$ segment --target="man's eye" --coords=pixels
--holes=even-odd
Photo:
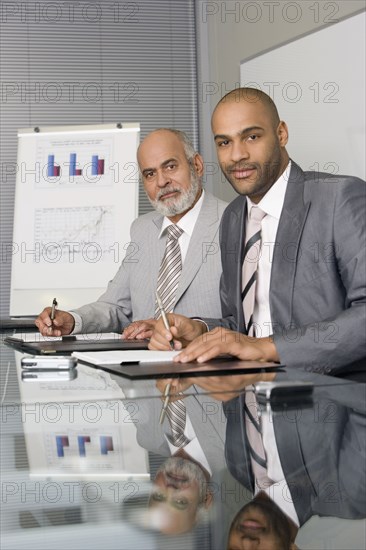
[[[228,145],[229,141],[227,140],[221,140],[223,141],[218,141],[217,144],[218,147],[222,147]]]
[[[153,493],[151,496],[151,500],[158,502],[163,502],[165,499],[164,495],[161,493]]]
[[[186,509],[188,505],[188,501],[186,499],[182,498],[180,499],[175,499],[174,502],[175,507],[180,510]]]
[[[144,177],[147,179],[153,177],[154,173],[152,172],[148,172],[144,174]]]
[[[165,167],[169,170],[173,170],[176,166],[175,164],[169,164]]]
[[[258,135],[254,134],[250,135],[247,138],[247,140],[252,141],[256,140],[257,138],[258,140]]]

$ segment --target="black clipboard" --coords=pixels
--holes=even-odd
[[[4,317],[0,319],[0,331],[8,330],[21,329],[32,329],[33,331],[37,329],[35,323],[36,317]]]
[[[26,342],[19,338],[9,336],[4,338],[4,343],[12,347],[18,351],[35,355],[68,355],[75,351],[98,351],[121,350],[145,350],[148,346],[148,340],[125,340],[116,338],[108,339],[77,339],[72,336],[67,336],[58,341],[48,341]]]
[[[270,362],[250,361],[240,361],[234,358],[230,359],[226,358],[217,358],[209,362],[200,364],[196,362],[186,363],[186,364],[171,362],[160,362],[149,363],[145,362],[126,364],[128,363],[118,364],[95,365],[79,359],[79,362],[94,368],[100,369],[115,375],[118,375],[131,380],[139,380],[166,378],[214,376],[263,373],[276,372],[284,368],[284,365]]]

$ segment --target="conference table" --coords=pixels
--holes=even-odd
[[[163,401],[160,390],[165,381],[145,380],[133,380],[79,363],[75,380],[21,380],[21,353],[5,345],[1,337],[1,546],[3,550],[64,548],[73,549],[210,549],[243,548],[244,539],[261,541],[258,524],[247,531],[241,515],[253,502],[253,492],[246,482],[245,435],[242,412],[246,392],[262,381],[282,382],[283,392],[260,395],[260,413],[273,430],[276,448],[281,459],[284,478],[275,491],[268,490],[263,498],[274,507],[272,523],[283,514],[288,517],[288,502],[297,515],[289,524],[299,549],[365,549],[365,511],[366,477],[365,462],[366,386],[361,376],[337,378],[302,369],[282,368],[270,375],[230,374],[221,378],[209,376],[175,380],[181,391],[196,438],[195,450],[172,455],[167,418],[158,423]],[[296,385],[303,383],[303,390],[296,393]],[[232,543],[235,528],[238,542]]]

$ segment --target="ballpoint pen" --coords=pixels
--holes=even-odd
[[[156,298],[157,302],[165,328],[169,331],[170,331],[170,327],[161,299],[157,291],[156,292]],[[170,346],[173,351],[174,349],[174,345],[173,341],[170,341]]]
[[[162,409],[160,415],[159,420],[159,424],[162,424],[164,420],[169,402],[170,396],[169,398],[169,394],[171,389],[171,383],[169,382],[166,386],[164,392],[164,401]]]
[[[51,321],[53,322],[55,318],[56,307],[58,304],[56,298],[54,298],[52,303],[50,317]]]

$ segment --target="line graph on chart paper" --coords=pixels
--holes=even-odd
[[[43,257],[47,257],[49,261],[58,261],[72,263],[86,260],[90,262],[98,261],[103,255],[103,259],[108,259],[108,255],[112,254],[112,249],[114,237],[113,205],[105,206],[75,207],[41,208],[35,210],[34,227],[34,241],[40,249]]]

